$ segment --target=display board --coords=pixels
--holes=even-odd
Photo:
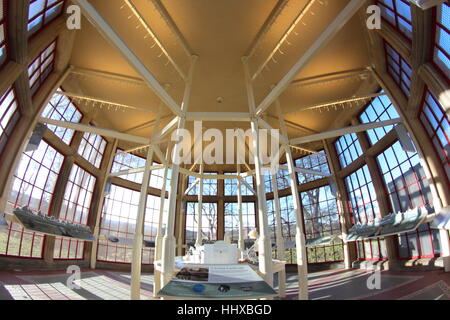
[[[431,227],[437,229],[450,230],[450,206],[443,208],[436,217],[431,224]]]
[[[236,265],[184,265],[180,271],[175,276],[158,294],[158,296],[174,299],[237,299],[247,299],[268,298],[278,295],[248,264],[238,264]]]
[[[377,220],[369,224],[360,225],[356,225],[349,229],[346,239],[347,242],[387,236],[409,232],[416,230],[424,222],[427,217],[433,210],[429,208],[420,207],[404,212],[389,215],[380,220]]]
[[[81,225],[64,222],[49,216],[45,216],[39,213],[35,214],[26,207],[21,208],[16,208],[13,213],[19,221],[22,226],[27,230],[39,233],[83,240],[88,241],[94,241],[95,239],[89,227]]]

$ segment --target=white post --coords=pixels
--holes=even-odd
[[[131,300],[140,300],[140,286],[141,278],[142,256],[142,251],[144,236],[144,227],[147,204],[148,189],[153,161],[153,147],[151,144],[148,150],[144,173],[141,186],[138,210],[136,221],[135,233],[134,238],[132,255],[131,276]],[[157,114],[157,119],[152,136],[153,138],[158,136],[161,110]]]
[[[285,249],[283,236],[282,231],[281,214],[279,201],[277,181],[275,175],[271,175],[271,180],[274,198],[273,200],[276,219],[276,231],[275,229],[276,236],[277,256],[277,260],[285,261]],[[280,272],[278,280],[279,286],[280,297],[285,297],[286,281],[286,272]]]
[[[171,161],[173,162],[170,188],[168,212],[165,235],[163,239],[162,252],[162,259],[161,263],[162,275],[161,274],[162,285],[166,285],[171,279],[173,275],[175,259],[175,252],[176,242],[174,234],[175,224],[176,207],[178,187],[180,169],[180,165],[175,162],[177,161]],[[178,129],[184,129],[186,120],[184,115],[187,111],[190,100],[193,76],[197,56],[192,56],[191,60],[191,64],[183,98],[182,108],[183,116],[179,117],[178,124]],[[173,159],[175,160],[175,156],[179,153],[181,146],[177,143],[175,143],[173,154]]]
[[[258,245],[259,253],[259,269],[265,280],[270,286],[273,286],[273,270],[271,242],[268,225],[268,220],[266,206],[266,198],[264,184],[264,180],[262,174],[262,166],[260,160],[260,145],[258,119],[256,117],[256,108],[254,95],[247,60],[244,56],[243,61],[248,100],[251,117],[251,125],[253,149],[255,166],[257,191],[259,228],[259,241]]]
[[[197,247],[201,246],[203,242],[202,225],[202,218],[203,198],[203,177],[199,177],[199,186],[197,210],[197,227],[196,244],[195,242],[196,247]],[[203,175],[203,164],[200,164],[199,174]]]
[[[301,201],[297,187],[297,183],[294,162],[291,150],[288,146],[285,149],[286,158],[289,174],[291,187],[291,191],[293,199],[293,204],[296,215],[296,243],[298,275],[299,299],[302,300],[309,300],[308,287],[308,273],[307,266],[306,243],[303,222],[303,213],[301,207]],[[288,139],[287,127],[282,116],[279,100],[276,100],[276,105],[280,123],[281,135]]]
[[[161,263],[162,251],[163,226],[164,212],[165,197],[166,193],[166,188],[169,165],[166,165],[164,169],[163,178],[163,182],[161,190],[160,199],[160,203],[158,225],[157,232],[155,240],[155,257],[154,261]],[[154,278],[153,293],[154,297],[156,297],[161,288],[161,274],[160,270],[156,270],[156,266],[154,269]],[[168,144],[166,155],[166,163],[168,163],[170,158],[170,148]]]
[[[240,253],[240,259],[243,260],[244,258],[245,243],[244,240],[245,235],[244,234],[244,225],[243,221],[242,202],[242,192],[241,188],[242,186],[241,181],[242,177],[240,177],[237,181],[237,195],[238,205],[239,227],[239,231],[238,246]],[[239,163],[237,166],[237,173],[239,177],[241,172],[241,169]]]

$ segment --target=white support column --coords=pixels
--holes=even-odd
[[[162,281],[162,285],[166,285],[171,279],[173,275],[175,259],[175,254],[176,240],[174,235],[176,207],[178,187],[180,169],[180,165],[173,161],[171,182],[170,187],[168,214],[166,226],[166,232],[163,239],[161,268],[162,272],[161,277]],[[182,109],[183,113],[187,112],[190,100],[193,77],[197,56],[192,56],[191,60],[191,64],[183,98]],[[178,119],[178,129],[184,129],[186,121],[184,114]],[[178,143],[175,143],[173,153],[174,160],[177,154],[178,154],[181,147]]]
[[[196,247],[197,247],[201,246],[203,242],[202,225],[202,218],[203,198],[203,177],[199,177],[199,187],[197,209],[197,227],[196,244],[195,242]],[[204,168],[203,164],[200,164],[199,172],[202,176],[203,174],[203,168]]]
[[[276,226],[275,233],[276,237],[277,255],[277,260],[285,261],[285,249],[283,236],[282,231],[281,215],[279,199],[278,191],[278,187],[276,177],[276,175],[272,175],[271,180],[274,198],[273,201],[276,220]],[[280,272],[278,280],[279,286],[280,297],[283,298],[285,297],[286,283],[286,272]]]
[[[144,236],[144,227],[147,204],[148,188],[152,171],[151,169],[153,162],[153,147],[152,145],[148,148],[146,162],[141,186],[138,210],[136,221],[135,233],[134,238],[132,255],[131,276],[131,300],[140,300],[141,267],[142,265],[142,251]],[[152,138],[156,138],[159,134],[159,127],[161,115],[161,109],[158,113],[157,120],[153,131]]]
[[[288,167],[291,187],[291,191],[293,199],[293,204],[296,215],[296,241],[297,259],[298,277],[299,299],[302,300],[309,300],[308,287],[308,275],[307,264],[306,243],[303,222],[303,213],[301,207],[301,201],[297,187],[297,182],[294,162],[291,150],[289,147],[285,148],[286,160]],[[276,100],[276,105],[280,123],[281,135],[288,139],[287,127],[282,116],[279,100]]]
[[[259,269],[265,280],[270,286],[273,286],[273,269],[271,243],[269,231],[266,204],[266,197],[264,185],[264,180],[262,174],[262,166],[260,160],[260,146],[258,120],[256,117],[256,108],[254,94],[247,60],[244,56],[242,60],[243,62],[248,99],[249,106],[251,117],[251,125],[253,149],[255,166],[257,191],[259,230],[259,241],[258,245],[259,253]]]
[[[167,180],[169,167],[167,164],[164,169],[163,178],[163,183],[161,188],[160,201],[159,215],[157,232],[155,240],[155,261],[160,261],[162,257],[162,249],[163,229],[164,211],[164,207],[166,194],[166,190]],[[154,273],[153,296],[156,297],[161,288],[161,272],[155,268]],[[166,153],[166,162],[169,162],[170,158],[170,148],[168,145]]]
[[[245,249],[245,245],[244,238],[245,237],[244,230],[243,218],[242,203],[242,191],[241,187],[242,187],[241,181],[242,177],[240,177],[237,181],[237,197],[239,224],[239,231],[238,246],[240,253],[240,258],[241,260],[245,259],[243,254]],[[240,175],[240,173],[241,169],[239,163],[237,166],[237,174]]]

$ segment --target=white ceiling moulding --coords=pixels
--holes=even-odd
[[[126,44],[106,21],[87,0],[72,0],[75,4],[79,5],[82,10],[83,14],[96,28],[103,36],[108,41],[116,48],[117,48],[130,64],[142,77],[147,84],[155,93],[169,108],[176,116],[182,116],[183,114],[180,107],[161,85],[156,78],[136,55]]]
[[[118,111],[119,109],[126,110],[133,110],[146,112],[150,113],[154,113],[156,112],[150,109],[152,108],[148,108],[143,106],[136,106],[125,104],[115,102],[90,96],[81,94],[71,93],[72,92],[57,91],[56,94],[62,95],[71,98],[75,100],[75,101],[80,100],[86,101],[86,102],[91,104],[90,106],[99,108],[103,109],[104,108],[108,110]]]
[[[360,132],[364,132],[369,130],[401,123],[401,118],[396,118],[394,119],[358,125],[341,128],[303,137],[301,137],[290,140],[291,145],[297,145],[311,142],[318,141],[335,138],[349,134]]]
[[[314,43],[294,65],[289,71],[259,105],[256,111],[256,115],[260,115],[271,105],[272,105],[285,89],[291,84],[295,77],[300,71],[315,55],[318,52],[329,43],[332,39],[360,9],[367,1],[361,0],[351,0],[347,6],[343,9],[337,17],[318,38]]]
[[[60,121],[52,119],[46,118],[40,118],[39,122],[73,130],[82,132],[86,132],[99,135],[106,137],[114,138],[119,140],[131,142],[139,144],[149,144],[149,139],[137,136],[122,133],[118,131],[88,125],[77,123],[64,121]]]

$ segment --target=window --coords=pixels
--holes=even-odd
[[[6,0],[0,0],[0,67],[2,67],[6,61],[7,57],[6,40],[7,37],[6,30]]]
[[[364,166],[349,176],[345,179],[349,201],[349,208],[352,215],[353,224],[364,224],[372,222],[377,218],[381,218],[375,190],[373,185],[372,180],[368,167]],[[384,260],[387,256],[384,240],[376,240],[366,240],[357,243],[358,258],[361,260]]]
[[[42,114],[42,117],[56,120],[61,121],[65,121],[70,122],[79,123],[82,117],[81,113],[71,100],[65,96],[59,94],[55,94],[45,108]],[[51,125],[47,125],[47,128],[52,131],[63,141],[70,146],[75,131],[71,129],[64,128]]]
[[[225,209],[224,213],[225,223],[225,234],[228,234],[233,242],[237,242],[239,239],[239,220],[238,203],[225,203]],[[244,239],[248,239],[248,235],[250,231],[256,229],[256,218],[255,207],[254,203],[242,203],[242,211],[244,231]]]
[[[218,181],[215,179],[203,179],[203,196],[213,196],[217,195],[218,189]],[[197,183],[193,189],[187,194],[191,195],[198,195],[199,193],[199,184]],[[188,182],[188,188],[198,179],[189,175]],[[215,175],[218,173],[204,173],[204,175]]]
[[[124,188],[116,185],[112,185],[111,192],[105,199],[102,212],[100,231],[100,235],[107,238],[111,236],[119,238],[123,244],[115,244],[106,240],[100,240],[98,247],[98,260],[101,261],[121,263],[131,263],[132,259],[132,242],[134,238],[140,193],[139,192]],[[147,206],[144,224],[144,240],[153,241],[155,237],[159,219],[159,214],[160,198],[149,195],[147,198]],[[144,247],[142,251],[142,264],[152,264],[154,259],[154,249],[150,248]]]
[[[227,196],[237,196],[238,190],[238,184],[237,179],[228,179],[224,180],[224,195]],[[242,196],[252,196],[253,194],[245,185],[241,183],[241,192]],[[254,189],[253,181],[253,177],[252,176],[248,176],[242,179],[250,186]],[[237,175],[237,173],[225,173],[225,175]]]
[[[276,174],[277,190],[282,190],[290,188],[290,178],[288,170],[278,170]],[[265,188],[265,192],[267,193],[271,193],[273,192],[272,181],[272,176],[269,170],[264,170],[263,173],[264,182]]]
[[[387,191],[391,201],[393,212],[403,212],[411,208],[422,207],[432,203],[432,197],[428,182],[421,164],[417,153],[408,153],[403,150],[399,142],[396,142],[377,157],[377,161],[384,179]],[[399,237],[400,258],[416,258],[433,257],[440,253],[438,241],[433,241],[433,236],[436,232],[432,232],[428,224],[420,225],[418,230],[414,232],[403,234]]]
[[[362,155],[362,150],[358,140],[357,135],[353,133],[353,134],[346,135],[341,137],[336,141],[335,145],[339,160],[342,168],[346,167]]]
[[[65,191],[59,218],[61,220],[76,224],[87,225],[92,196],[96,181],[96,178],[80,167],[78,165],[74,164],[71,171]],[[56,237],[55,241],[54,256],[55,260],[62,259],[79,260],[83,259],[84,241],[80,240],[76,240],[59,237]]]
[[[20,116],[16,100],[15,90],[11,87],[0,99],[0,154],[2,153],[6,145],[7,141],[11,135],[16,124]]]
[[[401,57],[399,53],[392,48],[386,41],[385,43],[385,48],[387,68],[388,72],[396,83],[401,89],[406,97],[410,97],[410,93],[412,74],[412,70],[409,64]]]
[[[412,23],[411,10],[410,6],[409,1],[405,0],[378,0],[377,2],[380,6],[383,18],[395,28],[399,31],[410,40],[412,39]]]
[[[203,203],[202,208],[202,234],[205,241],[217,241],[217,203]],[[198,204],[193,202],[187,202],[186,221],[186,230],[185,239],[186,243],[192,245],[195,243],[197,235],[197,214]]]
[[[326,150],[322,150],[317,153],[302,157],[296,160],[295,163],[296,167],[301,168],[322,172],[326,174],[330,174],[330,172],[325,151]],[[319,176],[301,173],[296,173],[300,184],[302,184],[313,181],[322,178]]]
[[[43,83],[50,73],[53,71],[56,52],[55,53],[56,45],[56,41],[54,41],[43,51],[39,55],[29,66],[28,69],[29,81],[32,94],[34,95],[39,88]]]
[[[342,232],[336,198],[332,194],[329,186],[314,189],[301,193],[302,204],[304,219],[306,239],[311,239],[333,235],[340,235]],[[308,263],[317,263],[343,261],[343,246],[340,244],[321,247],[315,247],[307,248]]]
[[[64,0],[31,0],[30,3],[28,18],[28,28],[29,36],[34,34],[45,26],[58,16],[63,13]]]
[[[122,171],[130,169],[135,169],[144,167],[146,162],[145,158],[128,153],[123,153],[124,150],[120,149],[117,149],[117,154],[114,159],[111,171],[112,173],[116,173]],[[150,177],[149,186],[159,189],[163,188],[162,187],[163,177],[164,173],[164,169],[160,169],[156,170],[152,170]],[[143,172],[139,172],[119,176],[120,178],[126,180],[140,184],[142,184]],[[169,169],[168,172],[166,185],[168,186],[170,183],[171,169]],[[154,162],[152,165],[155,166],[160,164]]]
[[[151,173],[150,177],[149,186],[158,189],[162,189],[163,186],[164,168],[162,169],[152,170]],[[166,190],[169,190],[170,185],[171,173],[171,169],[169,169],[167,174],[166,185]],[[154,162],[153,165],[159,165],[159,163]]]
[[[100,168],[103,156],[107,143],[105,139],[98,135],[90,133],[85,133],[82,140],[78,150],[78,154],[79,154],[88,161],[96,167]]]
[[[116,173],[122,171],[144,167],[146,162],[144,158],[128,153],[121,153],[125,150],[119,149],[116,150],[117,155],[114,158],[114,159],[111,171],[112,173]],[[140,184],[142,184],[143,172],[139,172],[141,173],[136,173],[124,175],[120,176],[120,178]]]
[[[430,138],[433,142],[434,147],[442,162],[444,168],[450,182],[450,122],[448,117],[434,96],[427,90],[425,94],[425,100],[419,116],[421,121],[425,128]]]
[[[387,96],[381,96],[375,98],[370,102],[366,108],[361,114],[359,118],[362,123],[368,123],[379,122],[397,118],[400,118],[395,108],[390,100]],[[386,134],[392,130],[394,126],[389,126],[368,130],[367,133],[371,145],[373,145],[383,138]]]
[[[449,53],[450,39],[450,5],[444,2],[441,5],[436,7],[436,23],[435,25],[436,31],[434,49],[434,62],[442,72],[446,75],[447,79],[450,79],[450,57]]]
[[[286,245],[293,245],[293,249],[286,249],[285,257],[288,263],[293,264],[297,264],[296,255],[295,245],[296,225],[296,213],[293,209],[293,199],[291,194],[290,196],[279,198],[280,211],[282,234]],[[276,237],[276,222],[275,207],[273,201],[275,200],[268,200],[266,203],[268,219],[269,228],[271,232],[272,238],[272,242],[275,243]],[[276,256],[276,249],[273,254]]]
[[[6,212],[12,213],[15,207],[27,206],[34,212],[40,212],[45,215],[49,213],[51,201],[58,177],[64,158],[65,157],[44,141],[41,141],[39,148],[35,151],[29,154],[23,153],[14,178],[7,205]],[[44,235],[26,231],[18,224],[12,223],[8,230],[2,230],[0,233],[0,254],[14,256],[38,258],[42,258],[42,250],[44,239]]]

